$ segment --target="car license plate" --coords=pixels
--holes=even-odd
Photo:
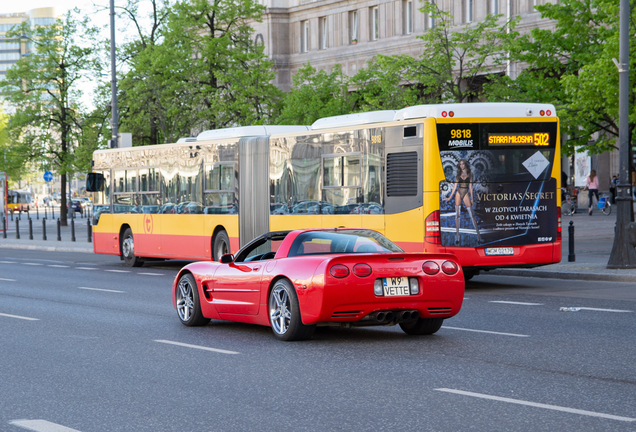
[[[499,255],[514,255],[514,252],[512,247],[498,247],[494,248],[485,248],[485,254],[490,256]]]
[[[383,279],[383,288],[384,296],[409,296],[410,294],[409,282],[408,277],[389,277]]]

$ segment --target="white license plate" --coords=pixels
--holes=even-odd
[[[499,247],[495,248],[485,248],[485,254],[490,256],[497,255],[514,255],[514,252],[512,247]]]
[[[409,296],[410,294],[409,282],[408,277],[389,277],[383,279],[383,292],[385,297],[394,296]]]

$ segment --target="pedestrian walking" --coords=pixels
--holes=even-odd
[[[610,185],[611,202],[612,204],[616,204],[616,190],[618,182],[618,176],[614,175],[611,180]]]
[[[598,178],[595,170],[591,170],[590,174],[586,180],[586,188],[588,191],[589,205],[588,212],[591,217],[593,210],[593,198],[594,194],[598,203],[599,198],[598,189]]]

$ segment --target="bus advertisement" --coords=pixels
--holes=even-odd
[[[474,103],[415,106],[396,111],[380,111],[319,119],[311,126],[251,126],[208,131],[181,143],[95,151],[93,158],[93,171],[87,189],[97,190],[94,197],[94,252],[120,255],[126,264],[137,266],[150,259],[218,260],[223,253],[236,252],[238,248],[263,232],[316,227],[358,227],[378,230],[406,251],[456,254],[468,279],[482,270],[504,267],[532,267],[561,261],[560,168],[559,122],[552,104]]]

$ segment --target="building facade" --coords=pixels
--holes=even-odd
[[[422,53],[422,42],[417,38],[435,24],[426,14],[420,11],[422,3],[416,0],[263,0],[266,7],[262,23],[255,23],[256,39],[264,44],[266,53],[274,63],[277,74],[276,86],[286,91],[291,87],[291,77],[305,64],[310,62],[314,68],[330,70],[335,64],[340,64],[347,75],[353,75],[376,55],[409,54],[418,58]],[[457,25],[481,21],[489,14],[502,14],[500,21],[502,25],[508,17],[520,16],[517,30],[524,34],[535,28],[551,28],[552,22],[543,18],[534,8],[538,5],[551,0],[437,0],[441,9],[452,14]],[[516,77],[515,64],[509,71],[511,76]]]
[[[51,7],[34,9],[23,13],[14,13],[2,14],[0,8],[0,80],[5,79],[7,70],[17,62],[22,57],[28,54],[33,48],[25,41],[15,38],[8,37],[7,34],[13,27],[18,26],[24,22],[28,22],[30,26],[46,25],[50,25],[54,23],[57,17],[55,8]]]

